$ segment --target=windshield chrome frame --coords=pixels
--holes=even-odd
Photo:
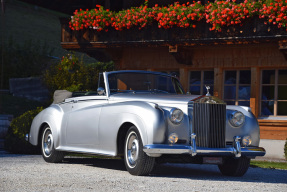
[[[185,94],[184,89],[183,89],[181,84],[179,80],[175,76],[165,73],[150,71],[134,70],[123,70],[121,71],[115,71],[107,72],[103,72],[103,75],[105,79],[104,80],[106,88],[106,93],[107,97],[110,97],[111,94],[110,89],[108,78],[109,75],[114,74],[130,73],[134,73],[151,74],[156,75],[165,76],[169,77],[178,82],[180,86],[180,88],[183,94]],[[172,85],[175,86],[177,85]]]

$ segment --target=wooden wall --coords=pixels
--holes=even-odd
[[[183,68],[189,69],[212,68],[240,68],[263,67],[281,67],[279,66],[287,67],[287,63],[283,55],[278,48],[278,43],[271,43],[267,44],[236,45],[217,45],[190,47],[179,47],[178,50],[188,53],[192,59],[192,65],[179,64],[169,51],[168,47],[139,47],[123,48],[123,61],[120,65],[122,69],[131,69],[129,68],[146,69],[152,68],[159,69],[172,68],[176,69]]]

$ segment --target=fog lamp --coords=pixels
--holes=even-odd
[[[251,145],[252,141],[251,137],[249,136],[244,136],[242,139],[242,145],[246,147],[247,146]]]
[[[178,135],[175,133],[171,133],[169,136],[168,140],[170,144],[175,144],[178,140]]]

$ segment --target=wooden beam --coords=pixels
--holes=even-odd
[[[250,107],[253,114],[257,117],[258,117],[260,113],[259,111],[259,107],[260,91],[260,69],[257,67],[252,67],[251,70],[251,82],[250,103]]]
[[[279,45],[279,49],[287,61],[287,40],[283,40],[278,42]]]
[[[180,75],[180,81],[182,85],[185,92],[187,92],[189,90],[188,85],[188,70],[184,69],[186,68],[181,68],[179,69]]]
[[[214,96],[219,97],[217,98],[223,99],[223,69],[221,68],[214,68]]]

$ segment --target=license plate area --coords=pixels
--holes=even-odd
[[[215,164],[219,165],[223,163],[223,161],[222,157],[203,157],[203,163],[206,164]]]

